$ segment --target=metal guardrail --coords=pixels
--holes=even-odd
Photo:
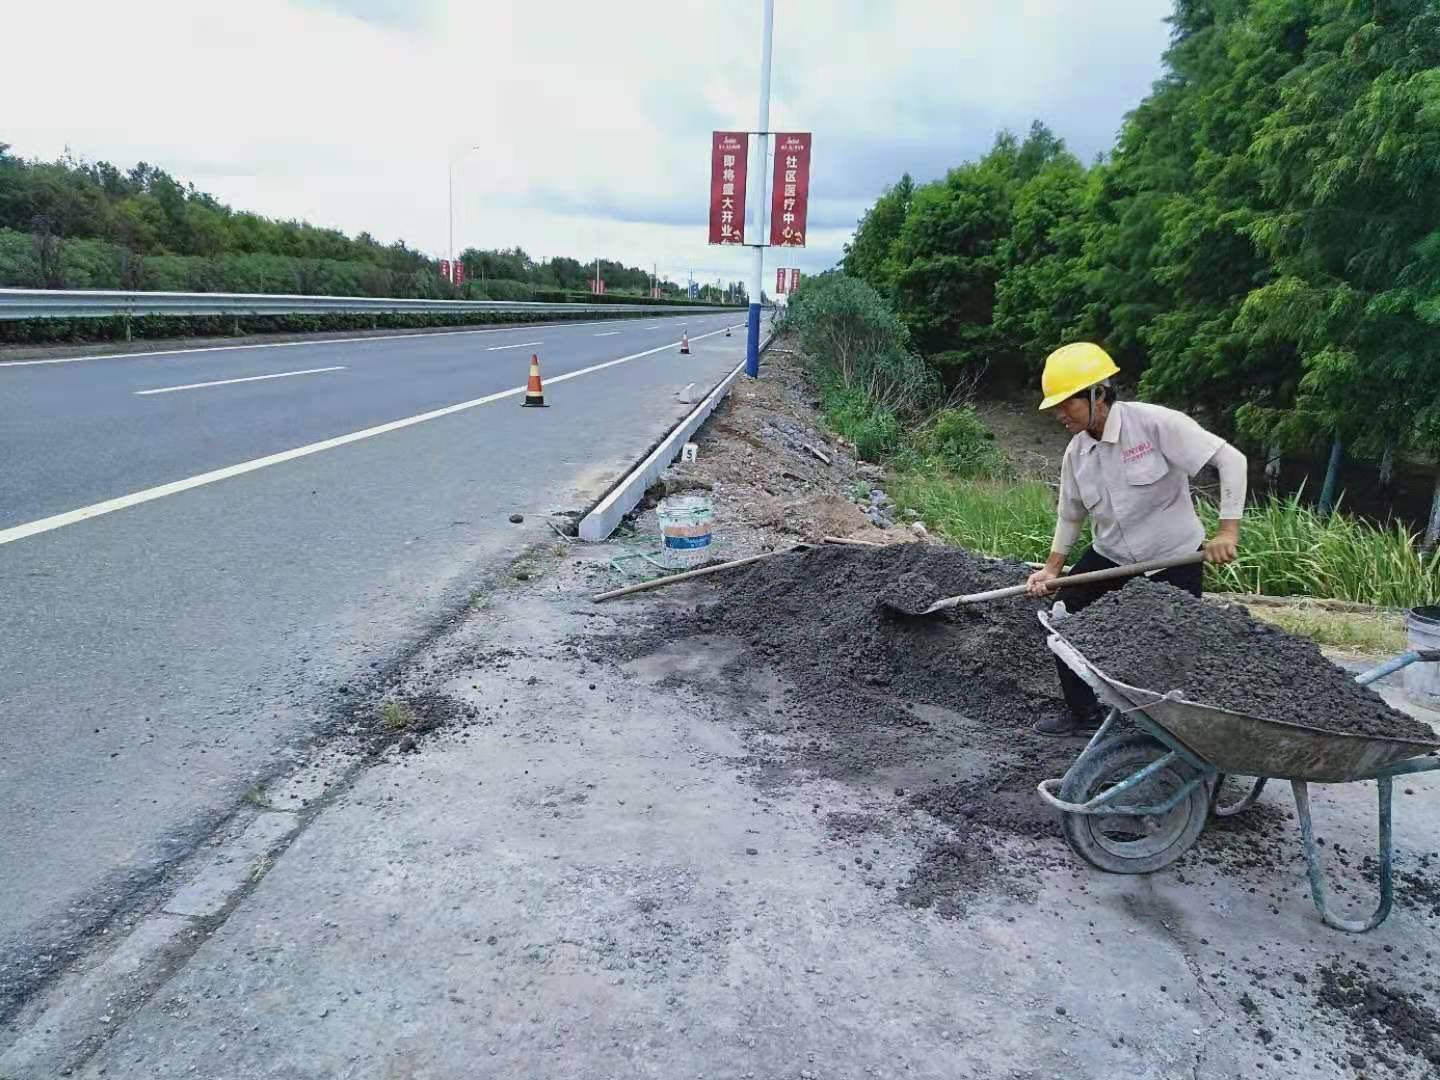
[[[153,316],[236,316],[355,313],[360,314],[492,312],[499,314],[534,313],[538,314],[628,312],[647,314],[705,313],[732,310],[721,306],[601,304],[493,301],[455,301],[419,299],[250,294],[11,289],[0,289],[0,320],[51,318],[103,318]]]

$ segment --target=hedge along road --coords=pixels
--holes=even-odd
[[[509,555],[551,534],[541,515],[591,505],[685,413],[675,394],[689,382],[712,387],[743,358],[744,330],[723,336],[737,316],[722,315],[265,347],[107,357],[67,364],[0,365],[0,595],[0,702],[0,994],[0,1016],[81,934],[199,841],[256,781],[329,718],[351,684],[384,667],[452,613]],[[549,409],[519,409],[531,352],[541,356]],[[688,328],[693,355],[677,354],[680,327]]]

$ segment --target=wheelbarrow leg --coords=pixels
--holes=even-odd
[[[1383,775],[1378,778],[1380,886],[1380,904],[1368,920],[1346,920],[1332,914],[1328,911],[1321,858],[1314,841],[1308,786],[1305,781],[1291,781],[1297,808],[1313,901],[1325,924],[1340,931],[1360,933],[1373,929],[1387,918],[1393,904],[1392,842],[1392,777]]]
[[[1268,778],[1262,777],[1256,779],[1249,791],[1241,800],[1229,806],[1221,806],[1219,800],[1220,789],[1226,778],[1225,774],[1220,774],[1216,781],[1212,801],[1211,808],[1214,814],[1219,817],[1228,817],[1238,814],[1247,809],[1255,803],[1266,785]]]

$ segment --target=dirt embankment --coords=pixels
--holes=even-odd
[[[585,635],[586,655],[634,670],[664,670],[675,692],[708,703],[715,722],[733,730],[745,748],[744,774],[762,797],[800,797],[821,818],[839,868],[900,903],[961,920],[1016,912],[1056,870],[1075,874],[1077,905],[1091,880],[1062,840],[1057,818],[1035,794],[1039,780],[1064,775],[1084,743],[1035,735],[1029,725],[1062,704],[1036,601],[1018,597],[917,620],[887,613],[884,600],[932,601],[940,596],[1017,584],[1029,573],[1025,566],[923,542],[869,549],[823,547],[787,554],[655,594],[629,608],[621,628]],[[817,522],[788,508],[833,499],[847,505],[819,531],[874,530],[874,521],[846,491],[864,469],[821,433],[797,368],[784,367],[699,434],[700,459],[671,474],[672,491],[690,485],[715,492],[721,557],[747,554],[813,535]],[[1157,689],[1188,688],[1208,656],[1233,659],[1215,666],[1219,674],[1269,665],[1256,677],[1258,700],[1216,697],[1205,682],[1195,696],[1276,716],[1295,704],[1295,672],[1313,674],[1333,719],[1337,699],[1349,700],[1360,718],[1345,716],[1353,731],[1394,722],[1383,703],[1326,661],[1312,645],[1225,610],[1216,614],[1174,590],[1145,583],[1135,593],[1162,590],[1163,606],[1182,604],[1180,614],[1152,611],[1144,602],[1122,615],[1095,604],[1096,640],[1111,641],[1117,628],[1141,636],[1140,659],[1181,664],[1155,676]],[[1213,990],[1238,1008],[1263,1060],[1292,1057],[1311,1029],[1329,1034],[1342,1017],[1354,1027],[1326,1053],[1343,1072],[1355,1055],[1372,1056],[1362,1028],[1389,1018],[1420,1033],[1390,1054],[1401,1076],[1408,1063],[1428,1063],[1425,994],[1401,1001],[1347,985],[1326,996],[1313,962],[1264,979],[1250,958],[1200,938],[1197,948],[1213,966]],[[1216,820],[1169,874],[1202,901],[1208,886],[1238,889],[1274,915],[1308,901],[1294,817],[1288,799],[1270,798],[1235,818]],[[1331,837],[1326,845],[1336,892],[1346,901],[1371,902],[1359,852]],[[1396,902],[1401,911],[1424,913],[1433,906],[1434,870],[1402,851]],[[1410,979],[1402,967],[1385,964],[1366,975],[1393,997]],[[1195,655],[1184,656],[1156,625],[1177,620],[1183,637],[1197,620]],[[891,528],[862,533],[883,540],[911,531]],[[784,425],[766,412],[777,400],[784,405]],[[1235,638],[1228,646],[1209,642],[1211,633]],[[834,457],[826,464],[802,443]]]

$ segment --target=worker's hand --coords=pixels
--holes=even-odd
[[[1026,591],[1028,595],[1038,598],[1044,597],[1053,590],[1050,584],[1058,577],[1058,573],[1046,567],[1036,571],[1029,576],[1026,583]]]
[[[1206,541],[1204,547],[1206,562],[1222,565],[1233,562],[1238,556],[1238,522],[1222,521],[1214,538]]]

